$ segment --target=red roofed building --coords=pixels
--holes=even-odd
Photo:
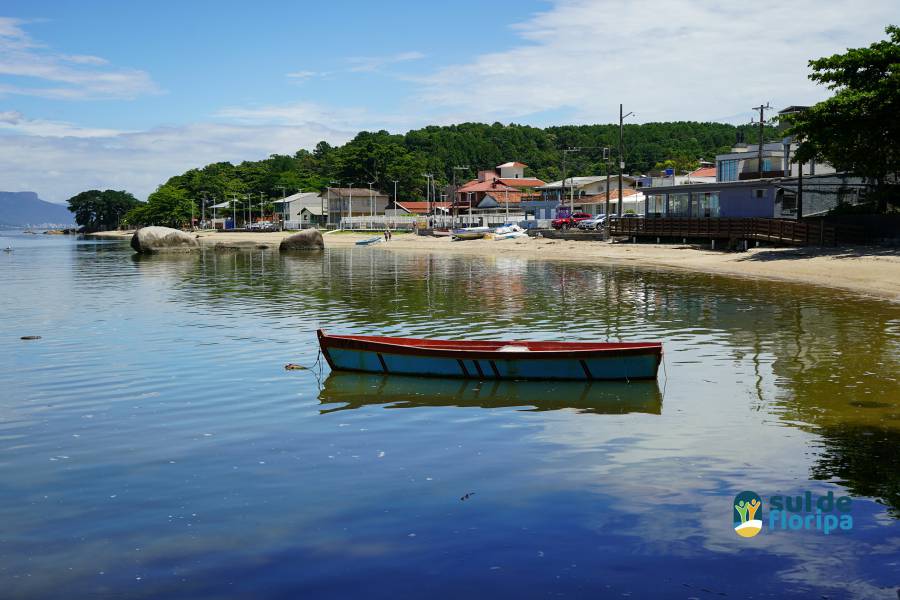
[[[713,183],[715,181],[716,173],[716,166],[710,166],[708,167],[702,167],[695,170],[689,173],[688,176],[693,179],[698,178],[712,178]]]
[[[414,201],[408,201],[406,202],[395,202],[395,209],[399,212],[403,212],[414,215],[427,215],[430,211],[436,213],[448,213],[452,206],[452,202],[436,202]]]
[[[456,208],[463,211],[473,209],[490,210],[506,204],[517,204],[522,201],[523,196],[530,196],[533,189],[545,185],[545,182],[537,178],[524,177],[524,171],[527,165],[519,162],[507,162],[489,170],[478,171],[478,178],[464,184],[457,189],[456,200]]]

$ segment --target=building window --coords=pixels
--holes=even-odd
[[[739,159],[731,159],[727,160],[718,161],[717,166],[717,181],[723,182],[734,181],[738,181],[738,173]]]
[[[689,193],[674,193],[669,195],[669,216],[678,217],[690,217],[689,202]]]
[[[765,174],[765,172],[769,172],[772,170],[771,167],[771,159],[769,158],[764,158],[763,161],[763,168],[762,170]]]
[[[753,197],[757,199],[760,199],[765,198],[766,194],[766,190],[764,189],[754,189],[753,192]]]
[[[665,194],[649,194],[647,202],[647,214],[651,215],[662,216],[665,212]]]
[[[695,194],[695,201],[692,206],[692,215],[696,217],[705,218],[712,218],[719,217],[719,201],[718,192],[704,192]]]

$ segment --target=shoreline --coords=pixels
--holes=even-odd
[[[817,247],[783,248],[761,247],[734,253],[710,250],[682,244],[641,244],[523,238],[504,240],[477,240],[453,242],[447,237],[430,237],[396,233],[391,242],[372,245],[367,249],[412,252],[432,252],[473,256],[515,256],[528,259],[553,260],[581,263],[610,263],[660,267],[732,276],[765,279],[820,286],[900,303],[900,249],[868,247]],[[239,249],[243,247],[269,246],[276,249],[280,240],[296,232],[225,232],[200,231],[195,234],[202,245],[211,246],[220,243]],[[326,247],[352,247],[356,241],[373,237],[373,233],[342,233],[324,233]],[[90,234],[93,239],[129,240],[132,233],[115,231]]]

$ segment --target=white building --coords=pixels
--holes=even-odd
[[[297,229],[322,224],[321,219],[315,219],[316,215],[320,217],[324,214],[324,199],[318,192],[301,192],[273,202],[276,213],[286,229]]]

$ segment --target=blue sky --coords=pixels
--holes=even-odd
[[[471,121],[547,124],[612,122],[622,101],[639,121],[688,120],[747,122],[752,106],[769,100],[774,107],[815,102],[828,94],[808,81],[806,60],[883,38],[883,27],[896,18],[895,0],[872,0],[862,13],[834,0],[785,2],[761,0],[752,11],[736,3],[678,0],[572,0],[472,2],[237,2],[183,1],[127,2],[6,0],[0,7],[0,190],[36,190],[43,198],[57,202],[90,187],[126,189],[143,198],[170,175],[217,160],[241,161],[312,146],[320,139],[341,144],[363,128],[401,132],[424,125]],[[756,31],[765,31],[764,44],[755,44]]]

